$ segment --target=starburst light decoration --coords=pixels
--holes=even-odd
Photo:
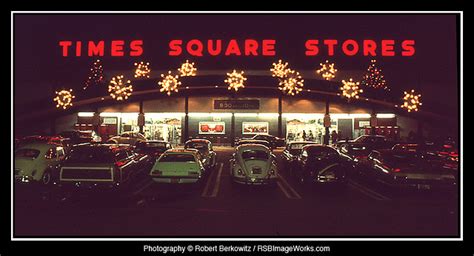
[[[359,99],[359,94],[363,92],[363,90],[359,88],[359,82],[354,82],[352,78],[350,78],[349,81],[342,80],[343,86],[339,87],[342,92],[342,96],[348,98],[349,100],[353,98]]]
[[[114,77],[113,77],[109,84],[108,89],[110,96],[114,99],[118,101],[126,100],[131,95],[133,91],[133,87],[130,82],[130,80],[125,80],[123,75],[118,75]]]
[[[181,84],[181,82],[179,80],[179,76],[177,75],[173,75],[171,71],[170,72],[169,70],[167,75],[163,74],[161,74],[162,80],[157,83],[161,86],[160,92],[164,92],[169,96],[170,96],[172,92],[178,92],[178,89]]]
[[[411,92],[404,92],[403,103],[401,106],[401,108],[405,108],[408,112],[414,111],[418,111],[420,106],[422,105],[421,98],[421,94],[416,94],[414,90],[409,91]]]
[[[330,80],[334,78],[337,71],[334,66],[336,65],[333,63],[329,63],[328,59],[327,61],[326,59],[325,63],[320,63],[320,69],[316,70],[316,72],[317,74],[322,76],[325,80]]]
[[[227,73],[227,78],[228,79],[224,80],[228,85],[228,90],[233,90],[237,91],[240,89],[238,88],[243,88],[245,87],[244,82],[248,79],[243,75],[244,73],[244,71],[238,72],[235,70],[234,69],[232,73]]]
[[[187,59],[186,62],[182,64],[180,68],[178,68],[178,72],[179,72],[181,77],[190,76],[196,76],[196,74],[197,68],[193,66],[196,64],[194,62],[190,63]]]
[[[149,78],[150,76],[151,69],[149,67],[150,63],[148,62],[143,62],[143,61],[139,63],[134,63],[134,64],[136,67],[134,77],[137,78]]]
[[[65,109],[69,107],[73,106],[72,101],[75,97],[72,93],[72,89],[68,89],[70,90],[66,90],[56,91],[56,96],[53,100],[55,103],[56,101],[56,108],[61,108]]]

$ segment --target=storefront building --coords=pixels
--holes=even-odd
[[[191,97],[168,98],[156,100],[146,100],[98,108],[97,113],[93,112],[80,111],[71,115],[66,119],[62,118],[60,127],[56,127],[56,131],[75,129],[89,130],[94,128],[94,121],[95,115],[99,115],[98,132],[103,140],[128,131],[142,132],[147,139],[168,141],[174,144],[181,144],[188,138],[205,138],[216,144],[231,144],[236,138],[250,137],[256,134],[269,134],[284,138],[288,141],[314,141],[322,144],[325,132],[324,119],[327,104],[323,101],[303,99],[270,97],[241,97],[237,98],[189,96]],[[329,112],[331,120],[329,128],[330,133],[337,132],[339,139],[351,139],[371,132],[371,123],[372,109],[356,107],[352,104],[329,104]],[[376,112],[376,132],[394,139],[400,139],[400,130],[397,124],[397,117],[394,113],[384,112]],[[140,113],[144,114],[144,123],[140,125],[139,120]]]

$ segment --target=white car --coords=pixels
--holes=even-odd
[[[15,153],[14,172],[15,180],[22,183],[27,183],[38,182],[44,185],[48,185],[52,183],[52,174],[54,166],[61,162],[65,157],[65,152],[63,147],[57,144],[43,143],[32,143],[23,145],[16,150]]]
[[[234,181],[241,184],[249,184],[253,185],[268,184],[275,184],[278,178],[278,173],[275,155],[271,153],[271,149],[266,146],[259,144],[245,144],[237,147],[230,161],[230,174]]]

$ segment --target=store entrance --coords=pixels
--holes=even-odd
[[[149,115],[145,115],[145,119],[144,134],[147,139],[152,140],[161,140],[169,142],[175,145],[181,143],[181,135],[182,129],[181,122],[181,117],[166,117]]]
[[[323,142],[323,137],[325,133],[325,128],[323,124],[323,118],[315,118],[307,117],[301,116],[303,117],[295,117],[287,118],[286,125],[286,138],[287,142],[296,141],[311,141],[322,144]],[[337,130],[337,120],[331,120],[331,124],[330,131]]]

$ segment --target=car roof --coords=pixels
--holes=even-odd
[[[169,143],[169,142],[162,140],[147,140],[143,142],[140,143]]]
[[[241,151],[251,149],[258,149],[262,150],[263,149],[267,151],[271,151],[270,150],[267,146],[260,144],[244,144],[236,147],[236,151]]]
[[[171,153],[172,154],[182,153],[185,154],[197,154],[199,151],[196,149],[188,149],[180,148],[176,148],[174,149],[170,149],[165,152],[165,154]]]
[[[264,140],[248,139],[243,139],[239,141],[242,142],[249,142],[264,143],[268,143],[268,141]]]
[[[205,139],[189,139],[191,140],[187,140],[186,143],[195,142],[210,143],[211,143],[209,140]]]
[[[326,148],[331,149],[336,151],[336,149],[330,146],[322,144],[318,144],[314,143],[316,144],[310,144],[306,145],[303,147],[304,149],[319,148]]]
[[[317,144],[317,142],[309,141],[294,141],[286,143],[290,145],[295,144]]]

